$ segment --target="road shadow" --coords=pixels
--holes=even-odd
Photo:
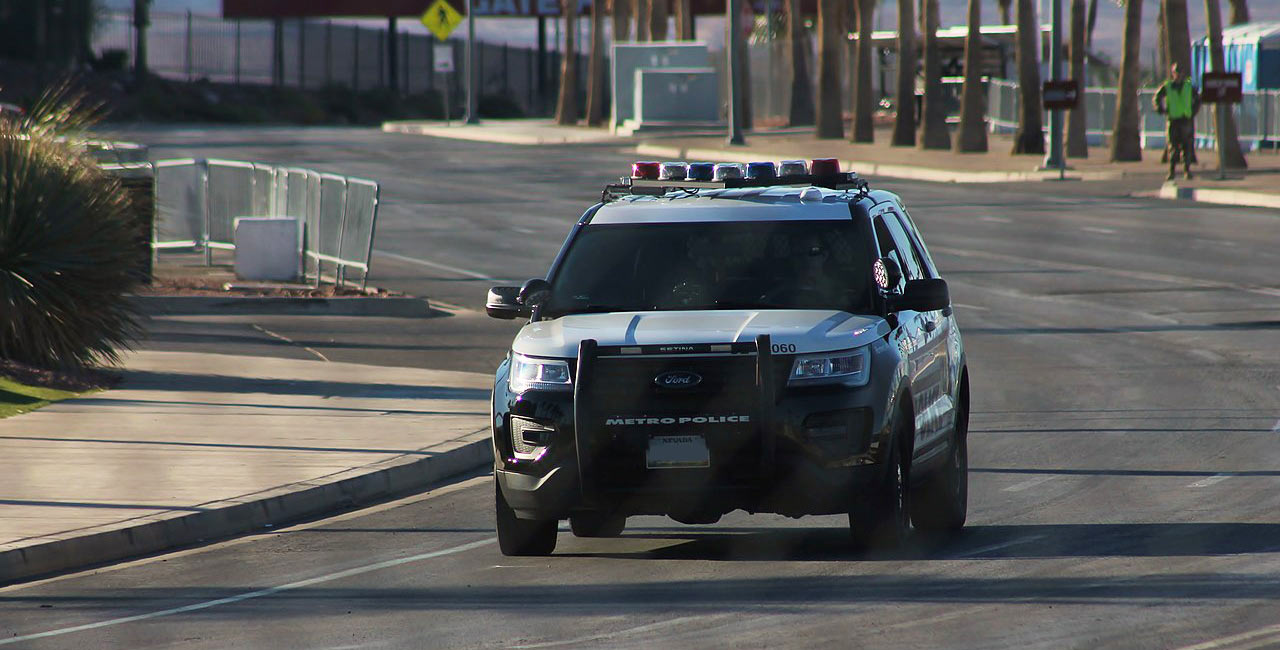
[[[305,395],[323,397],[336,397],[402,399],[470,400],[489,400],[490,389],[464,388],[442,386],[330,381],[277,379],[137,370],[124,370],[122,376],[121,389],[228,393],[257,393],[279,395]]]

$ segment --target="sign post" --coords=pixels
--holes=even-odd
[[[1202,82],[1201,99],[1203,103],[1219,104],[1215,109],[1216,117],[1216,136],[1218,140],[1218,180],[1226,179],[1222,153],[1223,149],[1221,139],[1223,135],[1226,111],[1232,110],[1230,104],[1236,104],[1242,102],[1242,75],[1238,72],[1204,72]]]
[[[449,75],[455,72],[453,46],[446,42],[433,45],[433,72],[442,75],[444,80],[444,90],[443,95],[444,115],[447,127],[451,119],[450,113],[451,109],[451,85]]]

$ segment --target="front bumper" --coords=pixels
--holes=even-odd
[[[708,409],[729,409],[732,412],[743,404],[751,411],[749,423],[704,424],[699,429],[672,417],[677,424],[649,424],[653,417],[626,426],[605,426],[604,421],[621,423],[609,399],[591,392],[593,361],[609,353],[584,342],[575,376],[576,393],[532,390],[520,395],[507,393],[504,373],[500,370],[495,388],[494,419],[495,474],[507,500],[518,516],[537,519],[563,518],[578,510],[604,510],[626,515],[670,515],[683,521],[713,520],[720,515],[738,509],[795,516],[847,512],[851,501],[878,484],[883,475],[883,451],[889,443],[886,407],[894,390],[883,374],[866,386],[784,387],[791,358],[772,358],[767,337],[753,345],[758,372],[750,395],[733,411],[733,396],[745,390],[722,391],[723,395],[707,397]],[[710,451],[710,467],[696,469],[648,469],[643,463],[650,436],[678,432],[703,436]],[[683,403],[676,399],[645,404],[650,416],[681,409]]]

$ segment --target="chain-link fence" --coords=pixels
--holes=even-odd
[[[303,276],[311,280],[366,285],[380,195],[377,182],[303,169],[237,161],[210,159],[179,159],[155,162],[152,166],[155,179],[156,221],[153,243],[154,249],[203,248],[207,264],[212,262],[213,250],[234,250],[235,218],[242,217],[280,216],[298,218],[302,225]]]
[[[453,97],[463,97],[463,74],[434,74],[434,37],[400,32],[391,37],[388,30],[322,20],[283,20],[279,34],[281,54],[279,62],[274,55],[277,34],[270,21],[231,20],[189,13],[152,13],[147,33],[148,63],[151,72],[167,78],[186,80],[207,79],[214,82],[263,85],[277,83],[291,87],[317,89],[335,85],[354,89],[393,88],[409,94],[444,90],[447,83]],[[489,43],[478,43],[477,63],[482,95],[506,97],[527,114],[543,114],[552,111],[560,75],[560,53],[550,49],[541,56],[536,49]],[[117,51],[116,58],[131,66],[135,57],[135,29],[129,12],[104,11],[92,45],[96,56]],[[386,39],[396,38],[397,78],[392,79]],[[455,63],[464,62],[465,41],[450,39]],[[579,80],[586,78],[586,55],[577,55]]]
[[[1280,91],[1245,91],[1241,103],[1233,106],[1241,143],[1246,149],[1275,148],[1280,140]],[[988,85],[989,125],[993,132],[1011,133],[1017,130],[1020,102],[1017,82],[992,79]],[[1086,88],[1083,97],[1087,112],[1087,132],[1095,142],[1109,138],[1114,127],[1117,100],[1115,88]],[[1166,120],[1164,116],[1157,113],[1153,108],[1152,101],[1157,89],[1146,88],[1139,90],[1139,102],[1142,143],[1146,148],[1160,148],[1164,146]],[[1194,119],[1198,146],[1204,148],[1214,148],[1214,111],[1206,104]]]

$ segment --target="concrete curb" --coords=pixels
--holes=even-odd
[[[201,505],[202,511],[163,518],[146,518],[133,525],[109,530],[88,529],[68,538],[37,542],[27,546],[0,552],[0,586],[35,577],[147,555],[322,515],[338,509],[363,505],[427,486],[481,467],[492,461],[492,448],[487,431],[479,431],[446,444],[462,442],[453,448],[411,462],[393,461],[349,471],[319,480],[292,484],[222,502]]]
[[[400,121],[391,121],[382,123],[381,130],[386,133],[396,133],[428,136],[470,141],[525,146],[566,144],[589,145],[614,145],[630,142],[630,138],[609,134],[604,136],[600,130],[585,131],[581,134],[529,134],[470,126],[464,126],[460,123],[451,126]]]
[[[409,297],[335,297],[331,298],[293,297],[227,296],[171,296],[133,295],[130,299],[143,313],[153,315],[203,314],[254,314],[285,315],[308,314],[342,316],[424,317],[431,315],[428,299]]]
[[[873,163],[864,161],[841,160],[841,167],[851,169],[864,176],[876,176],[944,183],[986,183],[1035,182],[1060,180],[1057,171],[997,172],[969,172],[901,165]],[[748,150],[722,150],[689,148],[644,144],[640,144],[635,149],[637,155],[670,160],[748,162],[755,160],[771,160],[777,158],[779,154]],[[1068,170],[1065,179],[1080,181],[1115,180],[1126,177],[1124,172],[1075,172]]]
[[[1274,194],[1226,189],[1180,187],[1174,183],[1165,183],[1158,192],[1157,196],[1164,199],[1183,200],[1188,200],[1206,203],[1280,209],[1280,194]]]

